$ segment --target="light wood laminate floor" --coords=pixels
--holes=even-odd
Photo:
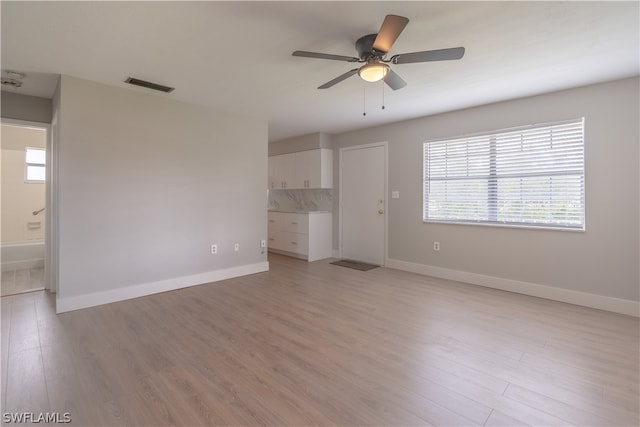
[[[26,292],[30,292],[44,289],[44,267],[38,267],[36,268],[5,271],[1,273],[0,290],[1,297],[2,296],[12,295]]]
[[[437,425],[639,425],[638,318],[381,268],[363,272],[331,265],[328,260],[311,263],[271,254],[271,272],[263,273],[68,313],[54,315],[53,296],[43,291],[2,298],[2,412],[70,412],[73,425],[184,425],[285,426],[332,425],[346,426]]]

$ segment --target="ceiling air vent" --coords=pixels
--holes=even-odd
[[[127,83],[138,86],[167,93],[172,92],[175,88],[162,85],[155,83],[142,80],[130,77],[125,80],[126,84]]]
[[[16,79],[11,78],[7,77],[2,77],[1,80],[1,84],[5,86],[11,86],[9,87],[19,88],[22,86],[22,82]]]
[[[8,70],[4,70],[3,73],[4,74],[1,79],[1,84],[4,86],[9,86],[15,88],[19,88],[23,85],[23,80],[26,76],[25,74],[20,72]]]

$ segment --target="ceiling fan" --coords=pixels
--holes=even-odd
[[[292,56],[334,60],[355,63],[365,63],[365,65],[351,70],[318,87],[318,89],[327,89],[357,73],[364,81],[373,82],[384,80],[386,84],[394,90],[398,90],[407,84],[402,78],[389,67],[388,63],[399,64],[440,61],[462,59],[466,48],[461,47],[397,54],[388,59],[384,59],[394,43],[409,22],[408,18],[395,15],[387,15],[378,33],[366,35],[357,40],[355,46],[359,57],[353,57],[304,51],[293,51]]]

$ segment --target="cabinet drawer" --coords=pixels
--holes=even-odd
[[[278,214],[273,212],[269,212],[268,215],[268,230],[270,234],[271,232],[279,229],[279,223],[280,223]]]
[[[306,256],[309,252],[308,247],[308,235],[304,234],[285,232],[278,231],[280,232],[269,233],[268,246],[271,249],[279,250],[293,253]]]
[[[278,232],[276,231],[272,232],[270,231],[268,235],[268,248],[273,249],[280,250],[284,250],[288,251],[287,239],[281,236],[282,232]]]
[[[285,232],[279,233],[279,237],[284,247],[282,250],[302,255],[308,255],[308,235],[304,234]]]
[[[308,234],[308,214],[287,213],[281,212],[268,212],[268,227],[269,231],[284,231],[288,232]]]
[[[268,247],[269,249],[282,250],[288,250],[286,245],[284,244],[284,240],[280,239],[276,236],[277,237],[269,237],[268,242]]]
[[[308,214],[283,213],[281,220],[281,226],[280,230],[292,233],[299,233],[308,234]]]
[[[269,246],[271,246],[270,242],[276,238],[279,232],[269,227],[268,230],[268,236]]]

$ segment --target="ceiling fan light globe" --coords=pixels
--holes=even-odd
[[[368,82],[376,82],[381,80],[385,78],[389,71],[389,65],[377,62],[372,62],[374,63],[369,63],[361,67],[358,71],[358,75],[364,80]]]

